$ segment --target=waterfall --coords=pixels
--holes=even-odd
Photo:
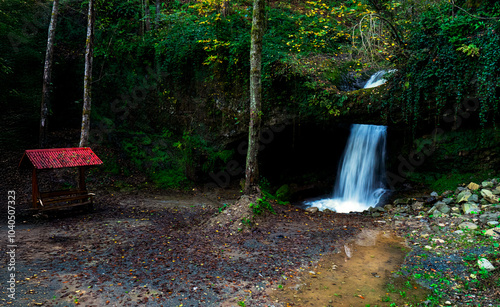
[[[321,210],[328,209],[338,212],[359,212],[376,206],[382,196],[386,191],[383,184],[385,177],[385,152],[387,131],[386,126],[364,125],[354,124],[351,128],[351,132],[339,166],[333,197],[305,203],[308,206],[312,206],[317,207]]]
[[[389,72],[391,73],[395,71],[397,71],[393,69],[388,71],[382,70],[375,73],[374,73],[366,83],[363,88],[371,88],[379,86],[385,83],[387,80],[382,77]]]

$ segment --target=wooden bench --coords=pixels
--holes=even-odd
[[[85,190],[63,190],[60,191],[43,192],[39,194],[37,205],[34,210],[44,211],[49,210],[55,210],[65,208],[75,207],[80,206],[86,206],[90,212],[93,208],[93,196],[96,195]]]

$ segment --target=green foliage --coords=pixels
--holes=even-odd
[[[455,115],[461,115],[458,111],[466,97],[479,97],[480,106],[479,115],[483,127],[489,122],[494,121],[498,113],[499,93],[496,89],[500,83],[500,76],[498,68],[500,64],[500,51],[498,47],[500,43],[498,12],[490,8],[490,4],[485,1],[474,11],[466,12],[462,10],[458,10],[451,4],[447,2],[441,2],[422,13],[418,22],[418,28],[414,28],[410,33],[406,53],[409,59],[401,57],[398,61],[403,65],[400,72],[393,81],[394,85],[387,96],[387,100],[390,106],[402,107],[406,121],[415,129],[420,121],[423,108],[427,108],[434,112],[437,122],[441,122],[440,118],[444,110],[449,109],[454,111]],[[496,3],[497,9],[500,4]]]
[[[461,51],[469,56],[473,57],[475,56],[479,56],[479,49],[476,45],[472,44],[469,45],[463,44],[461,47],[457,48],[457,51]]]
[[[283,185],[279,188],[278,189],[275,194],[276,194],[276,199],[279,201],[283,201],[281,202],[288,201],[290,198],[291,194],[289,186],[286,184],[284,185]]]
[[[219,214],[220,213],[225,210],[228,206],[227,204],[223,204],[223,206],[219,208],[218,209]]]
[[[153,181],[162,188],[178,188],[191,185],[189,184],[194,178],[196,169],[200,168],[206,171],[213,171],[218,162],[225,163],[232,155],[232,151],[218,151],[214,147],[209,145],[197,135],[192,135],[186,132],[181,139],[177,141],[170,131],[166,130],[161,135],[155,134],[147,134],[143,132],[132,133],[129,137],[124,139],[121,144],[123,149],[128,155],[133,164],[140,170],[148,174]]]

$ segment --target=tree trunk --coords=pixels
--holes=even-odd
[[[151,22],[150,15],[149,0],[145,0],[144,10],[145,16],[145,31],[147,32],[151,30]]]
[[[249,133],[248,148],[247,152],[246,169],[245,194],[249,195],[258,191],[258,182],[259,176],[257,154],[258,156],[261,115],[261,98],[262,94],[261,77],[262,44],[264,31],[264,20],[265,0],[254,0],[251,36],[250,63],[250,112]]]
[[[155,30],[158,30],[160,21],[160,18],[161,4],[160,0],[156,0],[155,5],[156,9],[155,16]]]
[[[81,134],[80,140],[79,147],[84,147],[88,145],[89,132],[90,128],[91,99],[92,71],[93,54],[94,26],[94,0],[89,0],[88,16],[87,33],[86,46],[85,61],[84,84],[84,96],[82,117]]]
[[[51,19],[48,32],[48,37],[46,53],[45,59],[43,80],[41,108],[40,119],[39,142],[39,148],[45,148],[47,144],[48,121],[48,117],[50,101],[51,92],[52,88],[51,83],[52,61],[53,57],[53,48],[56,29],[58,10],[58,4],[59,0],[54,0],[52,10]]]

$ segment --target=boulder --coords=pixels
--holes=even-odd
[[[471,202],[467,202],[462,205],[462,212],[465,214],[479,214],[479,213],[481,210],[477,204]]]
[[[440,195],[436,192],[434,190],[430,195],[430,196],[437,197]]]
[[[478,266],[480,269],[484,269],[488,271],[492,271],[496,269],[495,268],[490,261],[485,258],[479,258],[478,261]]]
[[[445,198],[441,200],[443,201],[441,202],[443,202],[448,205],[451,205],[449,204],[453,203],[453,198]]]
[[[472,193],[468,190],[464,190],[460,192],[457,197],[457,202],[459,203],[468,201],[468,200],[472,195]]]
[[[468,186],[467,184],[467,188],[470,190],[476,190],[480,188],[480,185],[473,182],[470,182]]]
[[[479,196],[476,194],[472,194],[474,195],[471,195],[468,201],[470,202],[474,202],[475,203],[479,202]]]
[[[455,189],[455,194],[459,194],[460,193],[467,188],[461,187],[457,187],[456,191]]]
[[[446,214],[450,213],[451,210],[449,206],[443,202],[442,201],[438,201],[435,205],[434,207],[439,211],[442,213]]]
[[[500,202],[499,201],[499,196],[493,194],[490,190],[484,189],[482,189],[481,192],[482,197],[487,201],[492,204]]]
[[[492,188],[493,186],[493,182],[489,181],[483,181],[481,185],[482,185],[483,188]]]

